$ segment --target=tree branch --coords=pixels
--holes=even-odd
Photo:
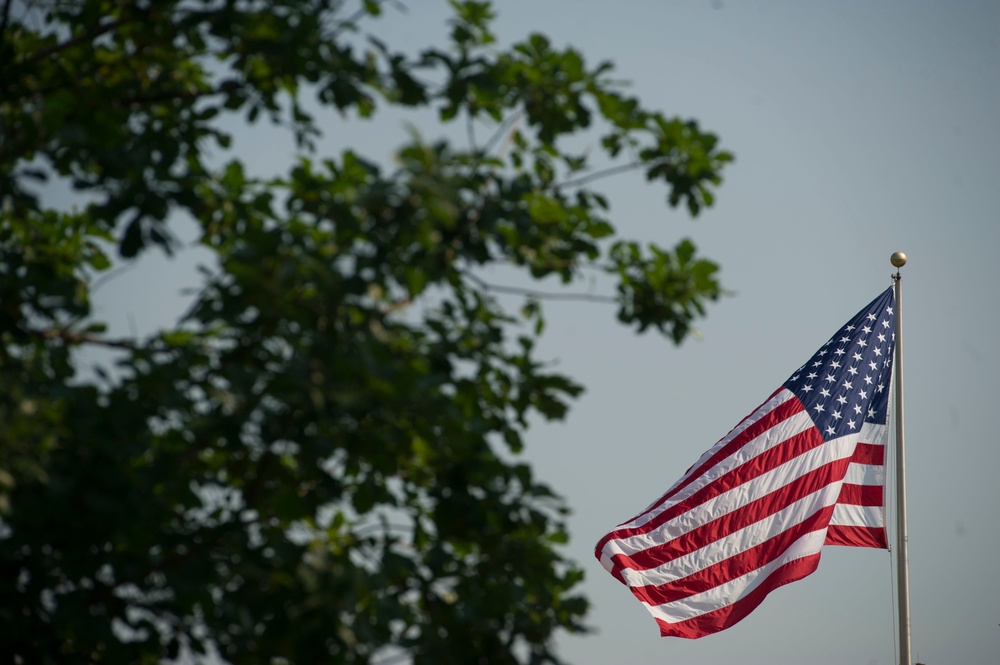
[[[218,86],[202,90],[188,91],[164,91],[153,94],[137,95],[125,98],[120,102],[125,105],[155,103],[178,100],[185,101],[194,101],[204,97],[233,92],[254,83],[253,81],[239,81],[231,79],[222,82]]]
[[[489,154],[496,143],[508,133],[516,124],[520,120],[522,113],[519,111],[508,118],[504,120],[485,144],[483,150],[483,154]],[[505,151],[508,143],[506,142],[501,150],[500,157]]]
[[[584,185],[598,179],[626,172],[640,167],[643,163],[634,161],[629,163],[611,167],[559,183],[555,185],[556,188],[571,187],[576,187]]]
[[[99,36],[115,29],[126,23],[125,19],[117,19],[96,27],[92,30],[69,40],[55,44],[34,54],[26,60],[26,64],[31,64],[73,47],[92,40]]]
[[[497,293],[511,295],[520,295],[535,298],[541,300],[586,301],[608,303],[617,303],[616,297],[595,294],[575,293],[564,293],[540,291],[531,289],[492,284],[470,273],[463,273],[469,280],[475,283],[484,290]]]
[[[45,330],[31,330],[27,331],[30,336],[46,340],[56,340],[65,342],[69,344],[90,344],[107,347],[134,351],[140,348],[139,344],[130,339],[105,339],[69,330],[49,329]]]

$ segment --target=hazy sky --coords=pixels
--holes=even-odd
[[[647,106],[698,120],[736,154],[714,206],[695,222],[664,204],[663,192],[634,173],[599,183],[612,199],[614,221],[624,235],[670,246],[684,236],[722,265],[722,284],[732,291],[699,326],[700,338],[677,348],[655,335],[638,336],[616,324],[613,309],[591,303],[551,303],[542,353],[588,388],[565,422],[532,429],[526,455],[573,509],[569,555],[586,567],[594,635],[560,639],[562,656],[580,665],[624,663],[894,664],[893,568],[886,552],[828,547],[816,574],[773,593],[747,620],[720,634],[694,641],[662,637],[645,609],[592,558],[593,545],[605,531],[641,510],[814,352],[838,327],[891,283],[888,256],[898,249],[907,252],[903,298],[911,597],[914,657],[929,665],[1000,664],[1000,484],[996,480],[1000,451],[990,415],[1000,394],[998,265],[992,254],[1000,243],[1000,2],[698,2],[558,0],[498,0],[497,32],[503,42],[540,30],[558,45],[574,44],[592,62],[609,59]],[[156,260],[127,279],[110,280],[98,293],[101,312],[120,330],[150,331],[171,307],[149,308],[196,280],[187,258],[171,264]],[[393,10],[376,27],[385,38],[419,46],[444,34],[445,2],[423,0],[405,13]],[[383,158],[407,136],[401,122],[368,134],[363,124],[347,130],[332,113],[323,123],[333,146],[348,144]],[[288,154],[287,138],[260,128],[247,157],[253,164],[273,164],[275,154]],[[420,129],[433,138],[437,128],[429,123]]]

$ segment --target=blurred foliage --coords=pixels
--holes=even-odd
[[[635,169],[665,186],[667,202],[696,214],[711,202],[728,154],[696,124],[646,109],[611,78],[607,62],[590,68],[576,49],[555,47],[541,34],[501,48],[491,31],[490,3],[454,1],[449,43],[406,54],[377,38],[380,0],[3,1],[0,5],[0,518],[0,652],[24,663],[148,663],[215,652],[229,663],[557,663],[551,640],[558,630],[580,631],[587,604],[575,588],[583,573],[560,555],[567,507],[517,456],[531,418],[560,419],[582,387],[547,368],[532,352],[543,325],[540,293],[527,289],[502,301],[480,268],[498,264],[522,271],[526,282],[554,277],[568,288],[594,271],[617,283],[618,319],[640,331],[652,327],[679,343],[720,292],[714,263],[698,257],[690,240],[668,249],[622,240],[609,220],[609,203],[590,183],[608,173]],[[189,311],[170,329],[144,339],[110,338],[91,312],[91,286],[122,257],[179,249],[171,227],[185,217],[199,225],[202,245],[217,257]],[[314,147],[321,126],[354,126],[390,106],[436,109],[441,122],[495,129],[490,140],[461,147],[410,137],[391,172],[351,150],[322,160]],[[299,158],[288,172],[265,180],[247,175],[227,127],[262,118],[289,129]],[[81,347],[116,348],[120,360],[87,381],[78,371]],[[74,193],[74,206],[54,206],[45,195],[57,183]],[[568,140],[595,136],[592,154],[570,154]]]

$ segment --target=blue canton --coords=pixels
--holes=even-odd
[[[798,397],[826,441],[848,434],[859,432],[863,422],[882,424],[887,423],[889,391],[895,340],[894,336],[895,322],[893,289],[889,288],[874,300],[846,324],[782,385]]]

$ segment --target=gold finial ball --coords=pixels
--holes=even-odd
[[[891,255],[890,260],[894,267],[899,268],[906,264],[907,260],[905,253],[901,252],[896,252]]]

